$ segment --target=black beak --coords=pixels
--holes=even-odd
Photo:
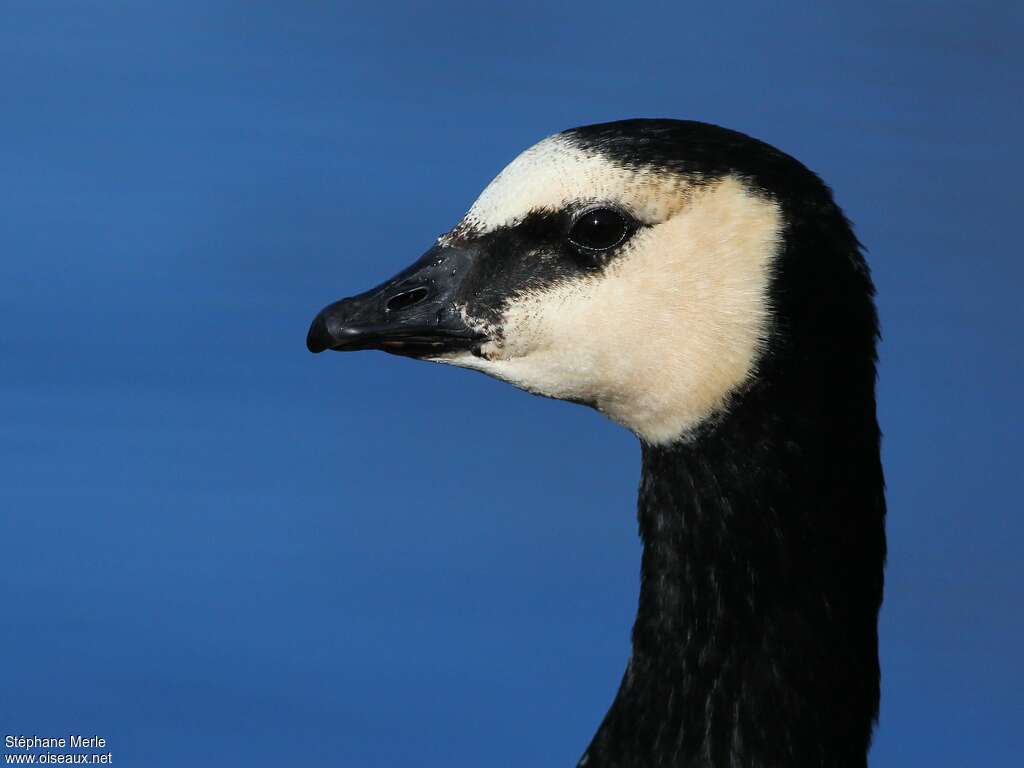
[[[408,268],[387,282],[365,293],[327,305],[313,320],[307,336],[307,348],[315,354],[325,350],[348,351],[375,349],[413,357],[428,357],[478,348],[486,337],[467,326],[456,306],[457,294],[470,268],[475,252],[471,249],[436,246]]]

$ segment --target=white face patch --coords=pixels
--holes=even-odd
[[[555,136],[540,143],[516,159],[485,190],[459,227],[482,231],[515,224],[534,208],[558,209],[579,201],[600,200],[617,203],[645,224],[619,251],[606,269],[511,297],[499,324],[497,339],[483,346],[480,357],[464,352],[437,361],[476,369],[535,393],[561,399],[587,401],[652,445],[684,439],[696,426],[726,406],[729,396],[751,378],[769,330],[768,286],[781,235],[782,219],[778,205],[750,190],[734,176],[699,184],[673,174],[631,170],[580,151]]]
[[[599,155],[588,154],[556,135],[542,141],[520,154],[486,187],[459,225],[451,231],[470,230],[483,233],[507,226],[513,226],[532,210],[558,210],[571,203],[584,203],[588,201],[616,201],[642,223],[662,222],[685,203],[690,181],[671,174],[660,174],[652,169],[626,169]],[[447,236],[442,236],[439,243],[446,244]]]

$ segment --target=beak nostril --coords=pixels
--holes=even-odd
[[[428,289],[424,287],[418,287],[411,290],[400,293],[388,299],[385,306],[387,311],[397,311],[405,309],[418,303],[425,299],[428,294]]]

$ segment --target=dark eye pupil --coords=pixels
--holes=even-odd
[[[615,210],[609,209],[594,209],[586,213],[575,222],[569,234],[570,241],[580,247],[595,250],[604,250],[617,245],[625,238],[628,227],[625,218]]]

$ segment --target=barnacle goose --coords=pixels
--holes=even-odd
[[[377,288],[327,306],[313,321],[306,340],[310,351],[375,349],[482,371],[531,392],[590,405],[638,435],[643,458],[637,517],[644,548],[632,654],[616,697],[579,764],[585,768],[679,766],[864,766],[879,702],[877,619],[883,592],[885,502],[874,396],[877,326],[871,277],[849,223],[822,181],[793,157],[743,134],[700,122],[636,119],[577,128],[551,136],[522,153],[489,184],[463,219],[410,267]]]

